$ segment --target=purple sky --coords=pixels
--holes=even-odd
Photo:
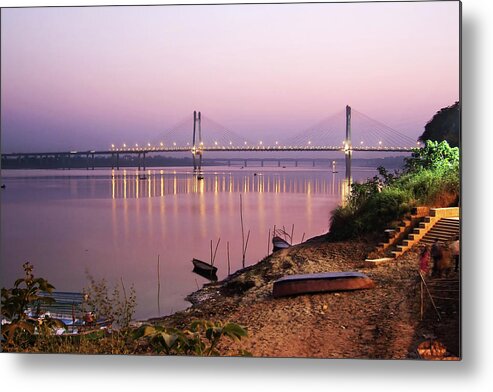
[[[143,143],[156,139],[173,125],[197,109],[237,133],[252,138],[282,139],[282,135],[293,135],[350,104],[356,109],[414,138],[422,133],[424,125],[439,108],[450,105],[459,99],[459,2],[419,2],[410,3],[324,4],[195,6],[2,9],[1,26],[1,125],[2,152],[106,148],[112,143]]]

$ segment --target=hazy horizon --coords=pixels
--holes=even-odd
[[[1,32],[1,130],[2,152],[26,152],[40,150],[103,149],[114,143],[143,143],[157,138],[175,124],[196,110],[225,125],[233,132],[253,138],[280,138],[298,133],[349,104],[355,108],[415,139],[422,133],[424,125],[438,110],[459,100],[459,2],[417,2],[413,3],[371,3],[169,6],[73,7],[2,9]]]

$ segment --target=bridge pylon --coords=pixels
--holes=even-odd
[[[192,151],[194,171],[201,171],[203,150],[203,146],[201,128],[201,112],[194,111],[193,137],[192,138]],[[198,164],[197,161],[197,155],[198,157]],[[198,146],[197,143],[197,138],[198,140]]]
[[[348,181],[349,188],[351,185],[351,165],[352,151],[351,128],[351,108],[348,104],[346,107],[346,136],[344,148],[345,158],[346,174],[346,178]]]

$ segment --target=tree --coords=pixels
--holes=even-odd
[[[447,141],[451,147],[458,147],[460,140],[460,106],[459,102],[455,102],[453,105],[440,109],[425,126],[425,130],[422,135],[418,139],[419,141],[426,142],[426,140],[441,141]]]
[[[427,140],[425,146],[422,148],[414,148],[410,158],[405,158],[405,172],[416,172],[422,170],[435,170],[441,168],[458,167],[459,163],[459,151],[458,147],[450,147],[446,140],[441,142]]]

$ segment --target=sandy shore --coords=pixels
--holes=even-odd
[[[208,286],[190,295],[189,299],[193,305],[186,310],[161,319],[152,319],[153,323],[183,328],[188,326],[193,319],[204,319],[236,322],[247,328],[249,337],[239,343],[224,345],[219,349],[223,355],[236,355],[239,349],[247,350],[257,357],[377,358],[382,359],[395,359],[418,358],[416,349],[418,344],[431,336],[436,336],[445,346],[450,354],[460,356],[459,327],[459,291],[447,292],[447,299],[436,303],[440,316],[440,322],[430,300],[426,301],[423,321],[420,315],[420,292],[417,249],[409,251],[395,261],[373,267],[364,266],[364,258],[375,245],[364,243],[331,243],[320,237],[276,253],[254,265],[236,273],[224,280]],[[323,272],[329,271],[360,271],[372,278],[377,285],[374,289],[346,292],[313,294],[274,299],[271,295],[273,282],[284,275]],[[458,279],[459,274],[455,274],[451,279]]]

